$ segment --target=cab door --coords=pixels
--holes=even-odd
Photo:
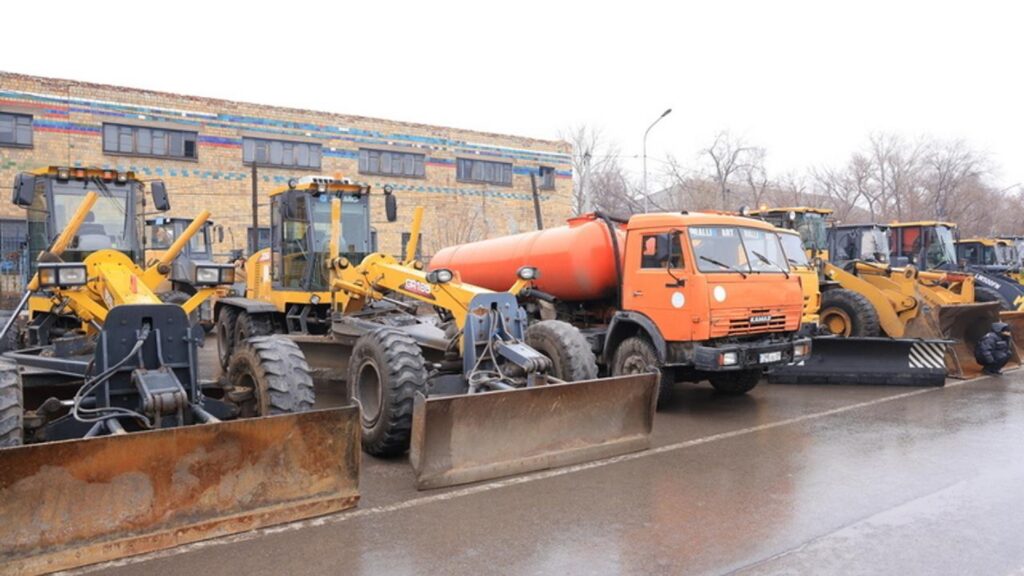
[[[692,280],[691,263],[685,261],[682,240],[682,233],[678,230],[640,230],[630,230],[627,240],[623,287],[623,309],[643,313],[656,324],[667,341],[689,341],[692,333],[692,320],[690,310],[700,308],[692,296],[695,292]]]

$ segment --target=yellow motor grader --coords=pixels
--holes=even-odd
[[[253,338],[235,352],[232,380],[200,381],[197,350],[203,341],[203,330],[188,317],[218,287],[233,281],[233,266],[208,264],[195,268],[196,293],[182,304],[163,303],[153,290],[169,275],[170,263],[210,215],[203,212],[153,265],[143,268],[141,247],[143,183],[130,173],[74,168],[53,168],[19,175],[14,186],[14,204],[28,208],[29,248],[40,255],[32,261],[33,276],[4,330],[9,334],[20,312],[27,310],[27,322],[15,349],[5,352],[0,368],[0,565],[16,574],[49,572],[353,507],[358,500],[358,410],[353,407],[313,412],[313,380],[295,344],[282,337]],[[165,211],[169,204],[163,183],[151,182],[154,208]]]
[[[530,286],[535,270],[525,266],[509,292],[495,292],[461,282],[450,270],[425,271],[415,258],[423,209],[417,209],[404,258],[368,251],[372,243],[365,206],[370,192],[368,186],[325,178],[306,178],[271,194],[272,249],[247,261],[247,298],[227,298],[217,301],[218,333],[237,335],[226,345],[234,348],[261,330],[287,334],[306,349],[317,348],[313,368],[326,365],[345,375],[349,391],[361,406],[363,451],[375,456],[394,456],[409,452],[419,488],[439,487],[580,462],[642,449],[649,445],[657,392],[657,378],[653,373],[598,379],[595,356],[580,331],[565,322],[543,321],[527,325],[527,317],[516,301],[516,293]],[[395,199],[387,194],[388,216],[395,215]],[[343,208],[358,216],[345,219]],[[236,322],[234,331],[224,324]]]

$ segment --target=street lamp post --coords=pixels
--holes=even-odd
[[[645,213],[649,212],[649,196],[647,186],[647,160],[646,147],[647,137],[652,128],[662,119],[666,116],[671,113],[672,109],[670,108],[664,111],[654,122],[652,122],[645,132],[643,140],[643,150],[642,154],[643,160],[643,181],[642,185],[644,197],[644,211]]]

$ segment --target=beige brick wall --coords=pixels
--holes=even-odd
[[[556,169],[555,190],[541,190],[543,217],[548,225],[563,221],[571,212],[570,148],[568,143],[387,120],[212,99],[0,72],[0,110],[33,114],[33,148],[27,149],[0,146],[0,182],[7,191],[17,172],[52,165],[90,166],[134,170],[144,179],[164,179],[171,195],[173,216],[193,216],[204,208],[211,211],[215,221],[226,226],[225,241],[215,246],[217,253],[245,247],[247,227],[250,223],[250,168],[242,163],[241,135],[272,139],[276,136],[319,143],[324,153],[320,172],[260,168],[261,225],[268,224],[266,194],[292,177],[321,173],[369,182],[378,193],[386,183],[394,186],[399,202],[399,222],[386,223],[380,193],[372,205],[382,251],[398,252],[401,232],[407,230],[414,205],[425,205],[424,248],[428,254],[443,246],[486,235],[491,237],[535,228],[528,172],[542,165]],[[198,161],[178,161],[161,158],[104,154],[102,144],[102,123],[187,125],[199,134]],[[359,147],[399,149],[427,155],[426,178],[407,178],[359,174],[357,156]],[[457,182],[455,157],[479,157],[514,163],[513,187]],[[24,211],[10,204],[6,194],[0,201],[0,218],[24,218]]]

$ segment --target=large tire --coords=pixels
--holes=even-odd
[[[736,371],[716,373],[709,376],[709,382],[718,393],[725,395],[736,396],[745,394],[754,388],[758,383],[762,375],[760,370],[742,370]]]
[[[1015,309],[1011,303],[1006,301],[998,291],[990,287],[976,284],[975,287],[975,302],[998,302],[1001,310],[1008,311]]]
[[[657,372],[660,377],[657,404],[657,408],[664,408],[670,399],[674,382],[671,371],[660,369],[656,351],[652,343],[646,338],[637,336],[627,338],[620,343],[613,355],[610,371],[612,376],[622,376]]]
[[[251,314],[242,310],[238,316],[235,326],[235,340],[236,345],[250,338],[274,334],[274,332],[272,320],[268,314]]]
[[[362,449],[369,454],[381,457],[401,455],[408,449],[410,442],[414,396],[417,391],[424,392],[427,372],[422,352],[414,340],[405,333],[389,328],[381,328],[359,338],[353,348],[349,364],[348,381],[352,395],[361,403]]]
[[[23,409],[22,384],[15,364],[0,360],[0,448],[19,446],[23,444]]]
[[[5,352],[17,350],[21,348],[21,339],[17,320],[0,341],[0,354]],[[0,312],[0,330],[5,325],[11,316],[11,314],[8,310],[7,312]]]
[[[252,417],[303,412],[313,409],[315,399],[314,386],[310,368],[298,345],[283,335],[251,337],[236,348],[229,361],[227,398],[239,406],[241,417]]]
[[[842,336],[857,337],[876,337],[882,335],[877,311],[866,297],[854,291],[845,289],[828,289],[822,295],[822,301],[820,311],[820,322],[830,333]]]
[[[159,295],[162,302],[180,305],[181,306],[192,297],[188,294],[179,290],[172,290]],[[190,323],[194,325],[200,321],[198,308],[188,315]]]
[[[595,379],[598,371],[596,358],[586,339],[577,328],[565,322],[556,320],[544,320],[530,325],[525,334],[525,343],[548,357],[552,362],[551,375],[563,381],[570,382]]]
[[[227,370],[230,359],[235,347],[235,333],[238,315],[240,310],[231,306],[224,306],[221,310],[215,324],[219,358],[222,369]]]

